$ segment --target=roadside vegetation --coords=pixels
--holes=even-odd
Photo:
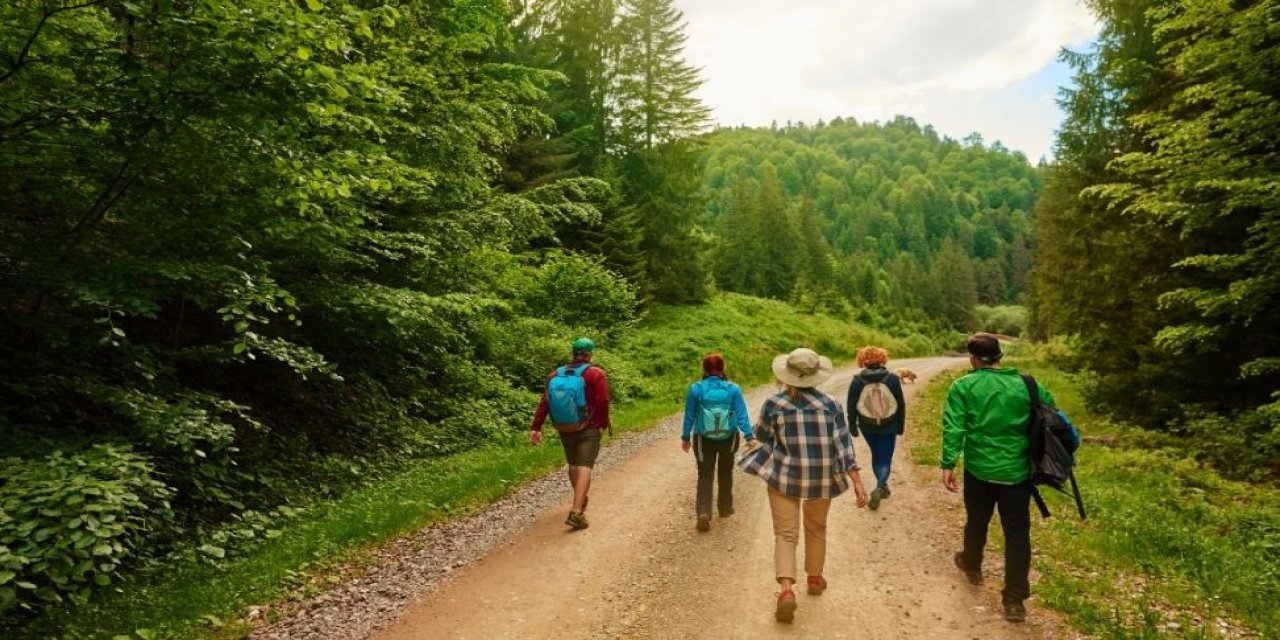
[[[1046,521],[1033,512],[1034,570],[1041,574],[1034,587],[1037,602],[1065,613],[1070,624],[1093,637],[1107,639],[1280,637],[1280,502],[1280,493],[1274,487],[1227,479],[1208,466],[1197,463],[1188,443],[1111,420],[1087,402],[1082,379],[1033,357],[1015,358],[1009,364],[1032,374],[1048,389],[1081,431],[1085,441],[1078,455],[1077,474],[1090,518],[1081,522],[1069,497],[1048,490],[1044,494],[1054,515]],[[934,379],[916,416],[912,433],[915,462],[936,467],[940,454],[940,412],[948,385],[961,372],[951,372]],[[992,527],[993,539],[1000,541],[999,527]],[[1000,563],[998,551],[987,561]]]
[[[563,455],[554,442],[536,448],[528,445],[524,429],[512,428],[484,447],[440,458],[420,461],[391,476],[370,481],[334,499],[296,502],[279,513],[240,519],[153,561],[82,606],[51,608],[45,616],[9,627],[5,637],[111,638],[118,635],[141,640],[154,638],[239,637],[249,624],[242,619],[249,606],[279,599],[311,595],[336,580],[339,565],[357,565],[377,546],[398,536],[446,519],[462,516],[507,494],[526,481],[563,465]],[[858,347],[868,343],[884,344],[899,358],[942,351],[945,338],[916,335],[898,339],[883,332],[822,315],[804,314],[781,302],[722,293],[703,305],[660,308],[598,351],[597,360],[608,369],[621,400],[614,408],[615,435],[646,429],[658,418],[680,410],[687,384],[698,377],[700,357],[709,351],[721,351],[729,364],[728,373],[745,386],[770,380],[769,362],[778,353],[802,344],[813,347],[846,365]],[[525,425],[538,396],[527,391],[518,410]],[[212,540],[220,547],[216,558],[206,551]],[[567,343],[555,342],[556,350],[567,352]],[[540,381],[545,370],[533,374]]]

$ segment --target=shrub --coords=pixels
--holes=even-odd
[[[533,316],[555,320],[567,325],[602,330],[607,330],[628,323],[634,318],[638,304],[636,290],[626,280],[605,268],[601,260],[570,253],[556,252],[534,274],[531,287],[523,294],[523,301]]]
[[[172,490],[154,478],[154,467],[150,461],[126,447],[101,444],[69,457],[58,451],[39,461],[6,458],[0,476],[0,612],[68,599],[78,603],[88,599],[95,587],[109,586],[121,566],[137,553],[141,541],[172,518],[168,502]]]
[[[516,318],[499,323],[495,322],[488,327],[483,356],[515,387],[532,391],[540,390],[550,367],[557,363],[567,361],[571,354],[570,344],[573,336],[566,327],[554,321],[535,318]]]
[[[1012,305],[987,306],[979,304],[976,308],[979,324],[983,331],[1010,336],[1021,336],[1027,325],[1027,311],[1025,307]]]
[[[1228,477],[1258,482],[1274,479],[1280,472],[1280,427],[1263,412],[1255,411],[1228,416],[1210,413],[1192,414],[1190,418],[1174,427],[1173,434],[1180,436],[1198,458],[1218,469]]]

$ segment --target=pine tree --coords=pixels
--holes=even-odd
[[[970,331],[976,327],[976,318],[973,311],[977,303],[976,281],[973,262],[952,239],[948,238],[942,244],[930,269],[930,277],[938,294],[933,312],[945,318],[955,330]]]
[[[783,300],[790,298],[791,291],[802,271],[804,244],[794,216],[786,199],[775,169],[772,164],[766,163],[763,169],[759,193],[755,209],[764,239],[763,289],[760,294]]]
[[[619,43],[617,2],[613,0],[555,0],[544,3],[543,50],[551,52],[548,67],[565,75],[565,82],[552,90],[548,110],[554,119],[558,130],[577,153],[577,163],[579,174],[597,176],[608,151],[616,117],[614,109],[614,70]]]
[[[666,303],[688,303],[704,300],[710,293],[710,267],[706,262],[706,247],[703,239],[696,231],[697,214],[706,207],[698,191],[697,149],[687,142],[672,142],[659,148],[634,152],[621,159],[624,204],[633,208],[641,222],[647,300]]]
[[[709,111],[694,94],[701,84],[698,71],[684,60],[683,51],[686,40],[682,13],[673,6],[672,0],[621,0],[624,10],[619,30],[621,44],[618,57],[616,102],[619,134],[626,143],[645,149],[684,138],[699,132],[705,127]]]

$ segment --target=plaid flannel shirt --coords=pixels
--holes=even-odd
[[[800,399],[794,400],[784,392],[774,395],[765,401],[755,428],[759,446],[742,457],[737,464],[745,472],[760,477],[772,488],[791,497],[810,499],[833,498],[846,491],[850,485],[847,472],[859,469],[844,411],[836,400],[816,389],[800,389]]]

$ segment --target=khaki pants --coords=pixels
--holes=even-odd
[[[775,572],[778,579],[796,580],[796,549],[798,541],[802,514],[805,539],[805,570],[808,575],[822,575],[825,560],[827,519],[831,499],[819,499],[803,500],[789,496],[769,488],[768,493],[772,515],[775,540]]]

